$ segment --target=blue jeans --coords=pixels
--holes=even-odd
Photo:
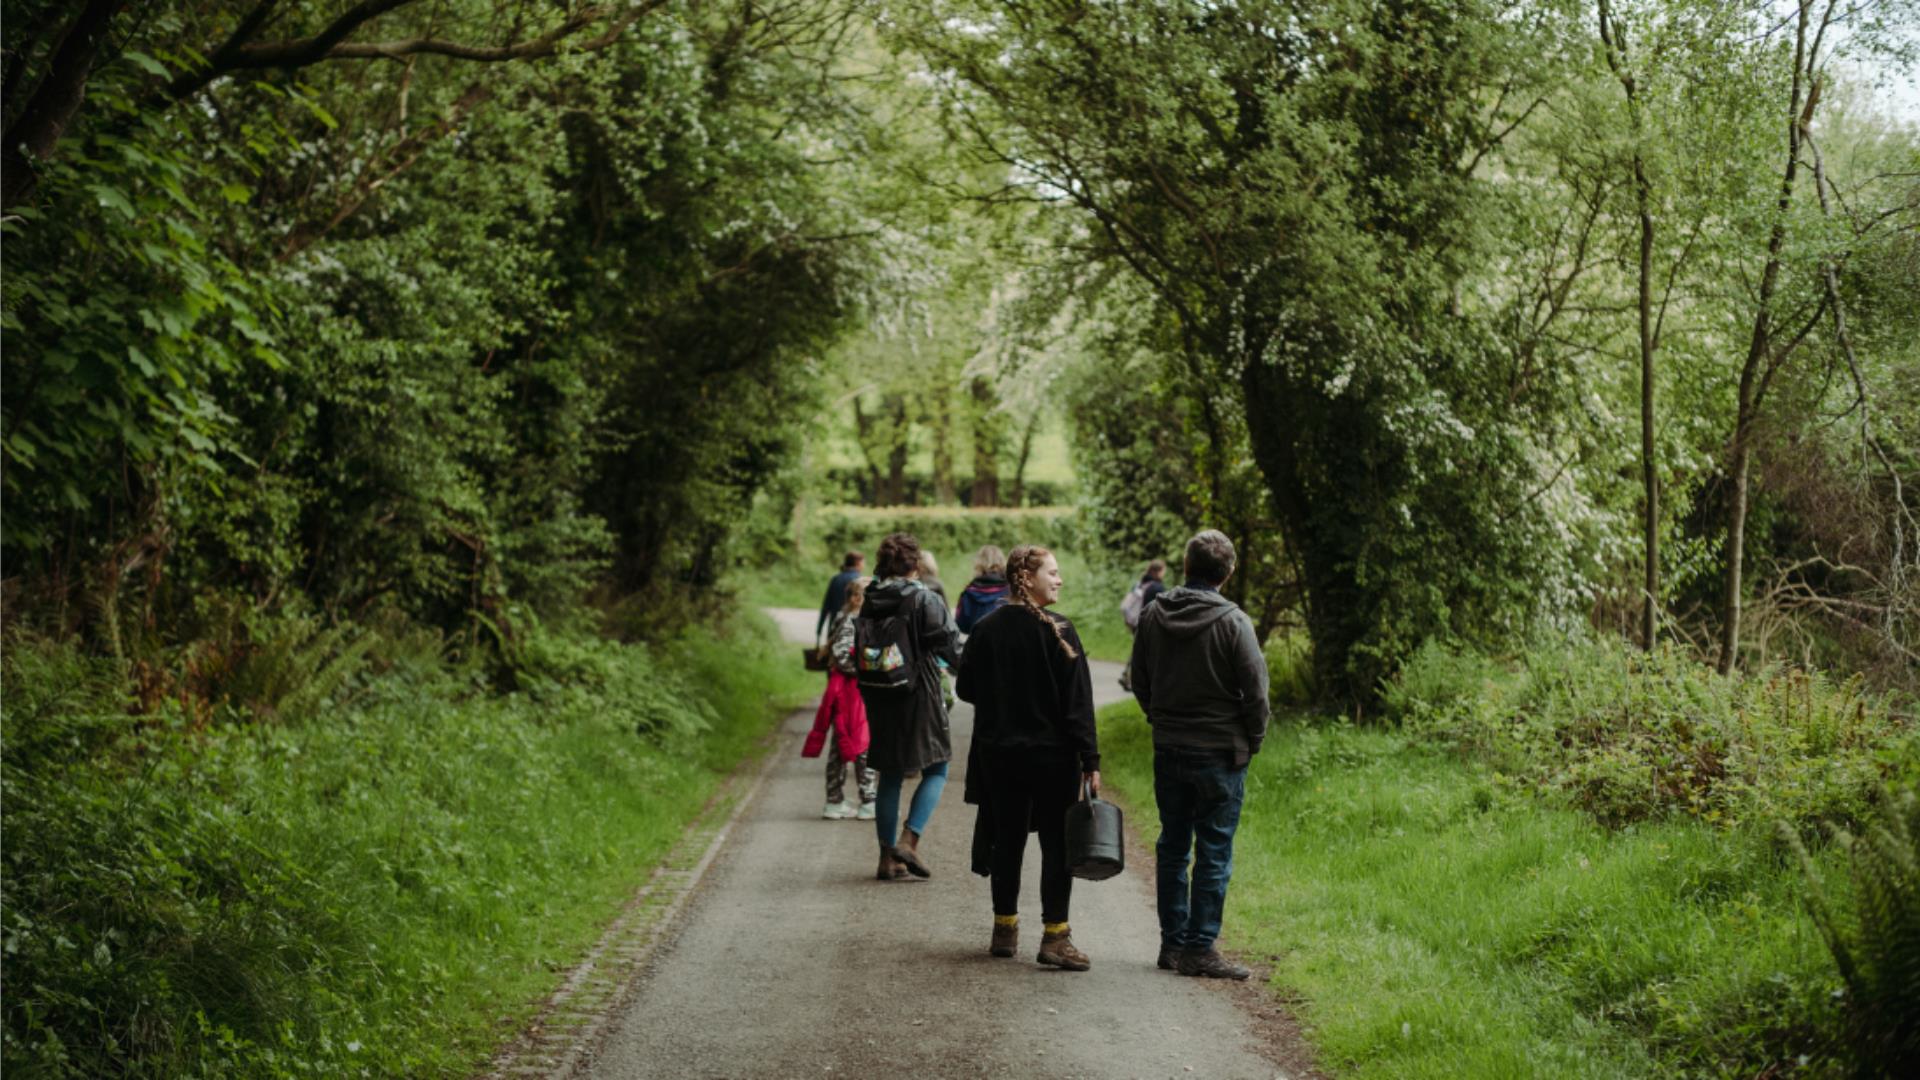
[[[929,820],[939,801],[947,781],[948,763],[943,762],[921,769],[921,779],[912,797],[906,826],[918,836],[923,835]],[[897,839],[899,823],[899,804],[905,773],[881,770],[879,777],[875,814],[875,822],[879,843],[885,847],[892,847]]]
[[[1157,845],[1157,904],[1163,947],[1199,951],[1211,948],[1220,932],[1228,883],[1232,872],[1232,846],[1244,799],[1246,767],[1234,767],[1223,752],[1156,747],[1154,763],[1155,793],[1162,829]],[[1192,874],[1189,882],[1189,852],[1192,856]]]

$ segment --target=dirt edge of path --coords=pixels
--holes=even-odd
[[[780,713],[744,759],[729,773],[648,877],[581,960],[571,968],[522,1030],[498,1050],[480,1076],[493,1080],[531,1077],[570,1078],[590,1064],[631,996],[646,965],[671,931],[739,820],[782,757],[776,751],[792,712]]]
[[[1243,982],[1224,980],[1198,980],[1216,992],[1227,995],[1241,1013],[1248,1017],[1260,1054],[1276,1065],[1287,1080],[1329,1080],[1292,1006],[1302,999],[1289,996],[1283,988],[1272,985],[1275,957],[1254,956],[1224,946],[1221,951],[1253,970],[1253,976]],[[1120,805],[1126,818],[1125,841],[1130,865],[1140,868],[1139,880],[1144,883],[1148,905],[1155,905],[1153,873],[1154,852],[1143,831],[1143,824],[1152,820],[1152,815],[1143,816],[1133,801],[1104,790],[1101,797]]]

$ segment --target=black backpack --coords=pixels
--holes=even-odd
[[[920,601],[916,591],[906,599],[896,614],[875,618],[862,614],[855,622],[854,658],[857,684],[863,690],[886,691],[903,691],[911,689],[917,658],[914,629]]]

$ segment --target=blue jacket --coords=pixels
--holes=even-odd
[[[983,617],[1005,603],[1010,598],[1010,590],[1004,577],[996,575],[984,575],[974,579],[963,592],[956,609],[955,618],[958,629],[964,633],[970,633]]]
[[[862,575],[862,571],[855,569],[843,569],[831,579],[825,594],[816,627],[816,642],[830,621],[845,606],[847,586]]]

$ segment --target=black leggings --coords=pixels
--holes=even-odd
[[[990,750],[988,793],[994,821],[994,845],[990,885],[995,915],[1017,915],[1023,863],[1030,820],[1038,833],[1041,851],[1041,893],[1043,920],[1049,924],[1068,921],[1072,881],[1066,863],[1064,814],[1078,798],[1081,774],[1074,756],[1037,756],[1029,752]]]

